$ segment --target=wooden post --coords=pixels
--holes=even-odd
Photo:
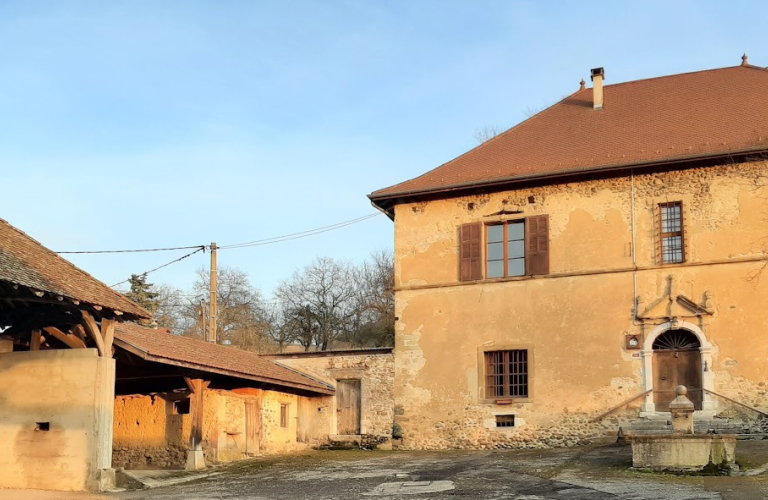
[[[198,450],[202,449],[202,443],[204,432],[204,394],[205,390],[211,382],[200,379],[191,379],[185,376],[185,380],[192,394],[190,412],[192,416],[192,448]]]
[[[190,413],[192,417],[191,448],[188,454],[187,463],[187,470],[199,470],[205,468],[202,443],[204,434],[204,393],[210,382],[199,379],[191,379],[185,376],[185,381],[187,385],[192,393]]]
[[[103,318],[101,322],[101,331],[103,336],[105,353],[106,356],[111,356],[113,352],[113,347],[115,324],[115,320],[111,319]]]
[[[209,336],[208,340],[215,343],[217,342],[217,321],[218,317],[217,302],[217,245],[214,241],[211,245],[210,285],[210,297],[209,328]]]
[[[41,330],[38,329],[34,329],[31,334],[30,349],[31,351],[35,351],[40,350],[41,342],[42,344],[42,339]]]

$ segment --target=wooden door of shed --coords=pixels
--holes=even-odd
[[[247,400],[245,404],[246,422],[246,454],[250,456],[256,456],[260,454],[261,407],[259,400]]]
[[[297,420],[297,441],[301,443],[309,443],[310,426],[312,417],[312,409],[308,398],[304,397],[298,397]]]
[[[339,380],[337,386],[337,413],[338,417],[337,430],[338,434],[343,435],[356,435],[360,434],[361,407],[361,381],[358,379],[347,379],[345,380]]]
[[[688,390],[687,396],[694,404],[695,410],[700,410],[703,396],[701,365],[701,353],[697,350],[684,350],[673,349],[654,351],[653,356],[654,386],[654,400],[657,411],[669,411],[669,404],[676,396],[676,387],[683,384]]]

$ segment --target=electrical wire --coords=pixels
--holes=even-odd
[[[196,250],[181,257],[150,270],[144,272],[137,275],[138,276],[145,276],[151,273],[171,265],[182,260],[187,258],[197,253],[205,250],[205,247],[194,247]],[[130,278],[112,285],[113,288],[130,281]]]
[[[176,250],[199,249],[201,250],[206,246],[202,245],[197,245],[193,246],[175,247],[144,249],[111,250],[85,251],[61,251],[55,253],[62,254],[95,254],[118,253],[135,253],[148,252],[171,251]]]
[[[322,227],[286,235],[248,242],[219,246],[218,249],[231,249],[265,245],[284,242],[302,238],[319,234],[362,222],[382,214],[381,212],[377,212],[368,215]]]

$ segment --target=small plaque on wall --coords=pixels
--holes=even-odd
[[[642,348],[642,343],[639,336],[635,335],[625,335],[625,346],[627,350],[637,350]]]

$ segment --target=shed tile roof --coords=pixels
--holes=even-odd
[[[590,170],[657,163],[768,149],[768,69],[747,65],[687,73],[604,86],[604,110],[594,110],[592,104],[593,88],[580,90],[516,126],[459,157],[411,180],[373,192],[370,196],[374,203],[399,196],[555,175]]]
[[[266,359],[255,353],[191,338],[172,334],[166,329],[153,329],[133,323],[119,323],[115,329],[115,344],[120,347],[129,348],[140,351],[145,359],[162,363],[182,363],[197,369],[281,386],[285,386],[322,394],[333,394],[334,388],[298,372]]]
[[[74,265],[4,220],[0,218],[0,280],[89,304],[101,306],[128,314],[138,318],[149,318],[151,314],[121,294]]]

